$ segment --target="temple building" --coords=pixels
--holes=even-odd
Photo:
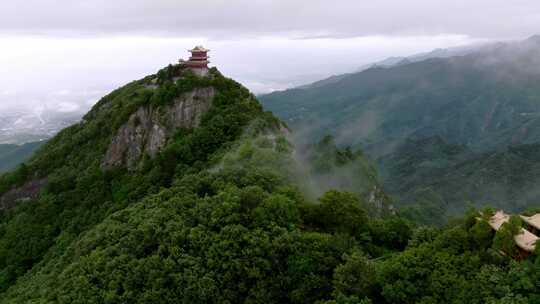
[[[520,216],[524,222],[524,228],[521,228],[521,232],[513,237],[519,252],[518,255],[519,259],[525,258],[535,251],[536,243],[540,239],[537,235],[539,224],[540,226],[540,214],[537,214],[531,217]],[[493,230],[498,231],[502,226],[502,225],[510,220],[510,216],[502,211],[498,211],[490,218],[489,223]]]
[[[540,213],[539,213],[532,216],[521,216],[521,217],[524,222],[526,229],[532,233],[536,235],[540,235]]]
[[[209,57],[207,53],[211,51],[201,46],[197,46],[191,50],[187,50],[191,53],[191,55],[188,61],[180,60],[180,63],[191,69],[196,75],[202,76],[206,76],[208,73],[208,69]]]

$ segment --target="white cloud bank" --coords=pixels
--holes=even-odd
[[[212,63],[225,74],[238,80],[257,93],[286,88],[323,78],[330,75],[352,71],[365,64],[392,56],[404,56],[429,50],[497,39],[524,38],[531,35],[540,28],[540,1],[468,0],[439,1],[427,0],[332,1],[322,0],[113,0],[29,0],[23,1],[7,0],[0,3],[0,109],[43,106],[68,111],[84,111],[103,94],[127,82],[144,76],[187,55],[186,50],[196,44],[203,44],[212,49]]]

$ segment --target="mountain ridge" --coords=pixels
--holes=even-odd
[[[346,144],[360,145],[369,150],[382,150],[375,153],[384,153],[385,145],[392,145],[395,140],[391,137],[428,136],[439,134],[452,142],[491,148],[500,144],[499,138],[508,143],[514,144],[535,142],[539,139],[537,134],[538,122],[536,115],[540,112],[534,101],[538,94],[535,80],[540,74],[535,63],[540,47],[530,39],[520,43],[502,44],[483,52],[448,58],[435,58],[389,68],[372,68],[362,72],[346,75],[338,81],[308,90],[293,89],[261,96],[263,104],[293,127],[312,124],[316,129],[314,137],[322,137],[320,130],[326,129]],[[362,121],[374,120],[360,131],[354,129],[362,115],[369,115]],[[483,121],[475,118],[484,116]]]
[[[366,249],[374,255],[404,247],[410,228],[403,219],[382,220],[385,196],[381,188],[369,188],[377,181],[373,169],[360,154],[340,150],[329,140],[309,157],[316,158],[319,166],[314,172],[300,170],[284,124],[263,108],[249,91],[214,68],[204,77],[197,76],[181,65],[171,65],[150,76],[130,83],[106,95],[76,124],[62,131],[48,142],[28,161],[13,171],[0,176],[0,303],[54,302],[65,303],[111,302],[132,303],[154,302],[177,303],[179,299],[187,303],[213,302],[217,299],[231,303],[245,300],[310,302],[333,298],[331,271],[344,261],[344,254],[360,244],[351,236],[361,233],[374,236],[386,225],[402,226],[402,234],[374,240]],[[343,192],[331,190],[313,199],[299,190],[315,171],[324,171],[326,178],[350,163],[369,172],[369,177],[361,187],[366,193]],[[315,277],[319,284],[306,283]],[[347,180],[349,187],[357,188],[351,181]],[[343,236],[352,240],[341,242]]]
[[[444,223],[447,219],[461,214],[471,207],[481,208],[486,205],[514,212],[519,212],[537,206],[540,196],[535,189],[540,182],[538,164],[539,156],[537,152],[539,144],[532,144],[511,146],[499,151],[475,152],[462,145],[449,144],[439,137],[419,140],[410,139],[405,143],[397,147],[393,153],[378,160],[381,176],[385,189],[407,213],[412,212],[411,219],[431,224]]]
[[[336,81],[305,89],[293,89],[259,97],[264,106],[286,122],[293,130],[302,132],[304,137],[315,140],[329,134],[335,135],[337,145],[359,147],[373,159],[378,159],[384,184],[396,198],[398,207],[418,202],[434,204],[440,215],[436,218],[441,223],[450,216],[463,212],[471,199],[475,206],[491,204],[517,212],[535,206],[536,194],[526,198],[527,187],[536,187],[534,174],[525,173],[533,184],[521,180],[521,185],[507,185],[498,189],[506,189],[499,198],[488,193],[497,191],[497,183],[504,183],[504,176],[498,179],[492,170],[498,167],[496,163],[481,162],[481,168],[474,164],[483,157],[493,157],[504,160],[508,183],[517,176],[509,169],[513,166],[519,167],[528,162],[527,158],[507,153],[514,147],[526,147],[540,142],[540,47],[538,37],[534,36],[526,40],[507,43],[497,43],[466,55],[446,58],[433,58],[390,67],[374,67],[358,73],[344,75]],[[458,148],[463,146],[466,152],[457,156],[459,161],[442,152],[446,149]],[[442,139],[431,143],[432,151],[422,151],[422,141],[431,138]],[[477,188],[468,185],[494,177],[493,183],[479,183]],[[389,161],[395,169],[390,175],[385,171]],[[473,173],[483,168],[489,171],[484,175]],[[458,164],[468,169],[461,170],[452,167]],[[405,189],[404,185],[411,185],[411,189]],[[460,179],[459,174],[469,174]]]

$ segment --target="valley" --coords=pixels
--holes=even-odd
[[[431,219],[424,217],[423,221],[441,223],[472,206],[480,207],[490,205],[514,211],[522,211],[539,205],[540,197],[535,190],[538,184],[536,176],[534,148],[540,140],[540,67],[540,37],[534,36],[526,40],[506,43],[496,43],[454,56],[403,62],[385,66],[375,66],[366,70],[333,78],[329,81],[261,96],[262,103],[295,130],[311,140],[317,140],[328,134],[333,135],[340,146],[350,146],[364,151],[381,172],[384,187],[394,196],[398,207],[408,208],[412,205],[421,205],[420,209],[430,209]]]

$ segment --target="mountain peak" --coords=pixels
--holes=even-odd
[[[256,120],[261,129],[279,131],[280,121],[265,113],[255,97],[244,87],[235,81],[225,77],[214,67],[208,68],[206,58],[198,57],[165,67],[154,74],[132,82],[115,90],[100,100],[80,122],[60,132],[53,138],[28,162],[26,167],[15,172],[17,180],[0,177],[0,200],[7,191],[19,188],[29,181],[44,180],[41,189],[48,185],[49,176],[63,170],[82,172],[89,168],[96,172],[119,171],[140,172],[153,169],[161,173],[163,183],[179,177],[183,171],[175,172],[176,166],[190,167],[197,163],[198,168],[210,165],[214,154],[239,139],[246,127]],[[8,202],[11,207],[16,202]],[[83,173],[72,174],[83,176]],[[24,201],[16,198],[17,202]]]

